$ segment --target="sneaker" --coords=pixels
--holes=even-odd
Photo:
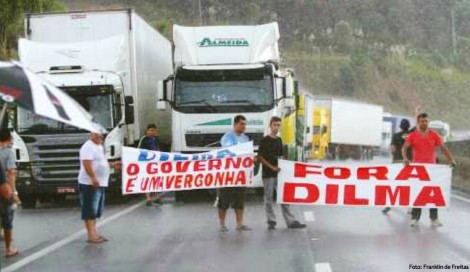
[[[297,221],[295,221],[289,225],[288,228],[293,229],[301,229],[306,228],[306,224],[303,224]]]
[[[410,226],[413,227],[417,226],[418,222],[418,220],[414,219],[413,218],[410,222]]]
[[[249,227],[245,225],[241,225],[243,226],[237,227],[237,231],[249,231],[253,230]]]
[[[443,224],[440,220],[439,222],[439,219],[434,219],[436,220],[431,220],[431,226],[434,227],[439,227],[443,226]]]
[[[219,230],[219,232],[224,233],[229,231],[227,227],[225,226],[221,226]]]
[[[151,207],[152,206],[152,202],[150,201],[146,201],[146,205],[147,207]]]
[[[384,215],[387,215],[388,213],[391,209],[391,207],[387,207],[383,209],[382,212]]]

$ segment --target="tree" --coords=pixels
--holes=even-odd
[[[17,42],[18,37],[21,35],[23,22],[23,13],[29,13],[53,11],[65,11],[67,6],[55,0],[17,0],[13,1],[9,0],[0,0],[0,59],[8,59],[14,57],[16,52]]]
[[[345,54],[349,54],[351,51],[353,47],[354,43],[353,33],[351,28],[348,22],[344,21],[340,21],[340,22],[336,24],[335,29],[333,34],[334,40],[334,44],[339,53]]]

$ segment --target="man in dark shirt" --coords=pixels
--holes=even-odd
[[[155,151],[160,151],[159,144],[158,131],[156,125],[154,124],[149,124],[147,127],[146,136],[142,137],[138,145],[138,149],[143,149]],[[152,200],[151,193],[146,193],[146,205],[148,206],[152,206]],[[159,194],[155,194],[155,196],[154,203],[158,205],[162,205],[163,203],[160,198]]]
[[[401,153],[402,148],[405,142],[406,138],[412,131],[410,131],[410,122],[406,119],[402,119],[400,125],[401,132],[395,133],[392,137],[390,148],[393,160],[393,163],[400,163],[403,161],[403,157]],[[387,215],[387,213],[392,209],[389,207],[387,207],[382,210],[383,214]],[[408,152],[408,156],[411,157],[412,155],[412,150],[411,148],[406,152]]]
[[[403,157],[401,153],[401,150],[405,142],[406,137],[412,132],[410,129],[410,122],[406,119],[402,119],[400,125],[400,127],[401,131],[393,135],[391,145],[391,151],[394,163],[400,163],[403,161]],[[408,152],[408,156],[411,157],[412,155],[412,149],[410,149],[406,152]]]
[[[283,146],[282,141],[277,135],[281,125],[281,119],[275,116],[270,119],[270,134],[262,139],[259,148],[258,158],[262,165],[262,177],[264,186],[265,202],[265,206],[267,218],[268,229],[272,230],[275,229],[276,223],[276,218],[273,209],[273,195],[277,187],[277,175],[281,170],[278,166],[278,160],[282,155]],[[289,205],[283,204],[281,206],[283,215],[288,228],[305,228],[306,226],[295,219]]]

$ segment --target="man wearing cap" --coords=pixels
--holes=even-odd
[[[408,136],[412,131],[410,131],[410,124],[409,120],[405,119],[401,119],[400,127],[401,131],[393,135],[390,147],[391,152],[393,160],[393,163],[402,163],[403,161],[403,157],[401,151],[406,139]],[[384,215],[387,215],[388,213],[391,209],[390,207],[385,207],[382,211]],[[410,147],[407,152],[409,158],[410,157],[411,159],[412,154],[412,150]]]

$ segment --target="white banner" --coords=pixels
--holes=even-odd
[[[424,164],[411,164],[405,168],[403,164],[362,165],[355,163],[333,163],[317,162],[307,163],[279,160],[279,166],[281,170],[278,177],[277,199],[279,203],[295,204],[339,206],[375,206],[422,207],[441,208],[450,206],[452,170],[448,165]]]
[[[127,194],[202,189],[229,187],[239,187],[252,186],[253,180],[253,171],[254,157],[253,142],[248,142],[234,146],[204,153],[194,154],[188,154],[170,153],[123,147],[123,160],[122,193]]]

